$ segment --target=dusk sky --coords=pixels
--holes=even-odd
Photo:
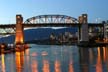
[[[28,18],[39,15],[52,14],[58,14],[67,15],[73,17],[78,18],[78,16],[82,15],[80,14],[86,13],[88,14],[88,18],[89,22],[96,22],[96,18],[97,19],[99,20],[97,21],[108,20],[108,0],[0,0],[0,24],[4,24],[15,23],[15,18],[16,14],[23,14],[21,15],[25,18],[23,19],[26,20]]]

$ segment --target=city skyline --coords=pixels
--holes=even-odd
[[[67,0],[69,1],[61,0],[52,0],[54,1],[48,0],[45,1],[41,0],[38,1],[34,0],[10,0],[12,1],[1,0],[0,3],[0,11],[1,9],[0,16],[0,23],[3,24],[15,23],[16,22],[15,18],[16,14],[22,14],[23,18],[24,16],[24,21],[28,18],[39,15],[52,14],[56,14],[67,15],[73,17],[78,18],[78,16],[84,13],[87,13],[88,15],[88,21],[91,22],[99,22],[105,20],[107,20],[108,19],[107,12],[108,14],[108,9],[106,8],[107,6],[108,1],[107,0],[101,1],[97,0],[93,1],[89,1],[83,0],[82,1],[76,0]]]

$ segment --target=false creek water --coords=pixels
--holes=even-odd
[[[40,45],[30,44],[31,48],[25,50],[25,51],[13,53],[7,54],[1,54],[0,57],[0,72],[107,72],[108,70],[108,49],[107,47],[103,47],[87,48],[83,48],[75,46],[68,46],[62,45],[64,46],[50,45]]]

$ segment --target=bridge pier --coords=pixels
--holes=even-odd
[[[24,38],[23,25],[22,26],[23,22],[23,17],[20,15],[16,15],[16,31],[15,44],[23,44],[24,42]]]
[[[81,34],[80,41],[81,42],[88,42],[89,41],[88,30],[88,24],[82,24],[81,28],[80,31],[81,29],[81,33],[80,36]]]
[[[103,22],[104,26],[103,28],[104,30],[104,41],[107,42],[108,42],[108,22]]]
[[[79,17],[79,23],[82,24],[79,28],[78,31],[78,43],[83,44],[84,43],[88,43],[89,41],[88,29],[87,18],[87,14],[81,14],[83,15]]]

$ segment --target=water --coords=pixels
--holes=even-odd
[[[89,48],[80,48],[76,46],[64,46],[48,45],[37,45],[31,44],[33,45],[29,45],[33,48],[27,49],[25,51],[13,53],[7,54],[1,54],[0,57],[0,72],[108,72],[108,48],[106,47]]]

